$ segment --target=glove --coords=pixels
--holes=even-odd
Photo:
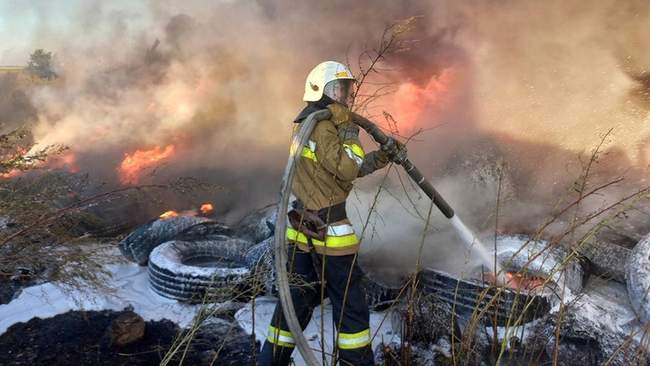
[[[377,170],[384,168],[389,162],[389,157],[385,152],[380,150],[376,150],[366,154],[362,164],[359,170],[358,176],[362,177],[372,173]]]
[[[387,142],[380,146],[381,151],[385,152],[389,160],[399,164],[403,163],[407,158],[407,149],[405,145],[397,140],[391,137],[389,137]]]

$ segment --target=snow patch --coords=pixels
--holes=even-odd
[[[181,303],[158,295],[150,289],[147,271],[147,267],[143,267],[130,263],[126,264],[110,265],[106,267],[111,277],[106,286],[113,291],[91,290],[83,292],[65,289],[54,283],[47,283],[25,288],[18,297],[9,303],[0,306],[0,334],[4,333],[11,325],[20,322],[25,322],[35,317],[48,318],[72,310],[121,310],[128,306],[132,306],[135,312],[142,316],[146,320],[153,320],[168,319],[184,327],[191,323],[193,317],[200,306]]]

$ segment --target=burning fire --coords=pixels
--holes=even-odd
[[[141,175],[144,171],[156,167],[161,162],[173,156],[175,152],[175,145],[167,145],[164,149],[158,146],[148,150],[137,150],[131,154],[125,154],[125,157],[118,168],[118,171],[121,183],[126,184],[136,184],[140,182]]]
[[[531,291],[543,287],[545,282],[544,278],[518,272],[505,272],[505,276],[506,282],[504,285],[510,288],[515,290],[526,291]],[[486,280],[490,282],[495,282],[495,277],[493,273],[486,273]]]
[[[516,272],[507,272],[505,273],[507,280],[507,286],[514,289],[519,290],[526,290],[528,291],[543,287],[545,280],[540,277],[528,275],[522,273]]]
[[[214,211],[214,207],[212,203],[204,203],[197,209],[181,211],[180,213],[174,210],[170,210],[163,213],[158,217],[163,220],[181,216],[206,216],[210,214]]]
[[[433,113],[437,111],[444,110],[449,103],[453,98],[453,94],[460,80],[460,71],[452,67],[443,70],[439,75],[435,75],[430,78],[426,85],[422,86],[416,84],[412,82],[407,82],[400,85],[394,95],[393,100],[392,116],[397,122],[402,134],[413,132],[418,127],[425,127],[419,125],[419,120],[424,112]]]
[[[44,162],[38,161],[32,165],[33,169],[44,169],[48,170],[53,169],[62,169],[72,173],[78,173],[80,169],[77,163],[77,158],[75,154],[69,151],[60,155],[54,155],[50,157]],[[0,174],[0,178],[9,179],[21,176],[25,171],[18,169],[13,169],[9,171]]]
[[[202,215],[208,215],[214,211],[214,208],[212,204],[210,203],[205,203],[203,204],[202,204],[199,210]]]
[[[159,216],[159,218],[164,220],[179,216],[179,215],[176,211],[170,210],[163,213]]]
[[[0,178],[8,179],[13,178],[18,176],[22,173],[20,170],[14,169],[10,171],[5,173],[0,174]]]

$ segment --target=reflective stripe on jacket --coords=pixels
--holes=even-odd
[[[312,239],[312,244],[316,252],[320,254],[333,255],[346,255],[356,253],[359,246],[359,240],[349,220],[345,219],[328,225],[327,232],[324,241]],[[304,251],[309,251],[307,236],[292,227],[288,224],[286,235],[287,240],[297,244],[300,249]]]

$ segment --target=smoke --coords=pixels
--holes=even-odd
[[[394,117],[400,134],[408,135],[424,128],[409,145],[410,156],[470,225],[485,234],[493,231],[498,175],[503,174],[502,226],[515,230],[529,230],[564,196],[579,172],[603,134],[613,127],[596,170],[599,181],[625,173],[630,176],[628,185],[587,205],[592,208],[619,197],[647,173],[650,97],[650,53],[643,42],[648,39],[650,11],[643,1],[448,1],[370,1],[296,2],[286,1],[188,2],[155,1],[138,5],[116,2],[71,2],[64,13],[45,3],[34,4],[29,16],[32,22],[19,21],[27,12],[22,7],[5,9],[8,27],[30,34],[29,41],[0,51],[4,59],[27,54],[40,46],[55,52],[61,79],[53,84],[27,88],[28,102],[12,102],[13,110],[2,114],[33,121],[34,138],[40,145],[65,144],[73,151],[80,169],[117,184],[119,180],[117,169],[126,154],[173,145],[175,155],[156,170],[156,179],[189,174],[223,185],[228,193],[214,196],[216,212],[231,219],[274,200],[287,154],[293,119],[300,109],[304,77],[314,64],[326,59],[347,60],[355,67],[362,50],[374,48],[387,24],[411,16],[419,17],[408,48],[379,63],[383,72],[369,81],[393,82],[394,93],[378,99],[368,112],[374,119],[387,126],[381,112],[386,111]],[[396,176],[390,177],[387,188],[393,195],[381,194],[368,255],[378,257],[403,246],[396,263],[414,263],[429,202],[421,196],[414,202],[420,214],[415,214]],[[425,260],[448,270],[466,260],[458,242],[435,210],[433,228],[426,241]],[[354,192],[355,224],[360,226],[379,178],[365,178]],[[5,111],[6,89],[3,83],[0,111]],[[418,191],[408,187],[411,196],[418,197]]]

